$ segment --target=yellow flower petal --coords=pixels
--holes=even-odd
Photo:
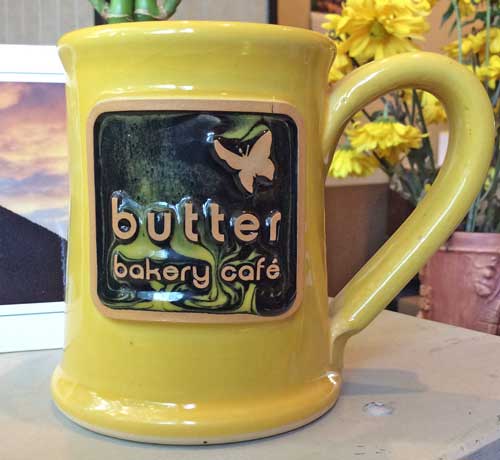
[[[482,30],[476,34],[471,34],[467,35],[462,38],[462,53],[465,58],[474,53],[480,55],[484,55],[486,46],[486,30]],[[490,54],[500,54],[500,28],[496,27],[492,27],[490,30]],[[456,58],[458,55],[458,40],[456,40],[443,47],[444,51],[450,56]]]
[[[389,160],[392,163],[396,163],[402,156],[407,154],[410,149],[419,149],[422,145],[422,138],[426,136],[421,133],[419,129],[413,126],[386,120],[379,120],[361,125],[359,124],[347,130],[351,145],[355,149],[359,151],[376,151],[378,155]]]
[[[345,43],[339,40],[338,42],[336,39],[337,49],[337,53],[334,60],[329,73],[329,83],[335,82],[341,79],[348,73],[353,70],[353,63],[350,57],[346,54],[346,50]]]
[[[348,176],[364,176],[372,174],[378,166],[377,160],[370,154],[360,152],[348,147],[340,147],[335,153],[329,169],[329,175],[338,178],[344,178]]]
[[[347,37],[349,55],[360,63],[366,62],[373,59],[379,59],[399,53],[418,49],[413,40],[423,40],[423,35],[429,28],[426,18],[430,10],[430,3],[426,0],[346,0],[341,15],[329,15],[331,19],[326,28],[330,30],[334,29],[337,35]]]
[[[446,113],[440,101],[436,97],[429,93],[423,92],[421,99],[423,113],[426,124],[434,124],[446,122],[447,118]]]

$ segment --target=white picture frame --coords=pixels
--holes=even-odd
[[[65,306],[64,302],[46,302],[38,303],[7,305],[0,305],[0,353],[7,352],[62,348],[64,340],[64,316]],[[0,45],[0,82],[65,83],[65,73],[57,54],[57,48],[53,46],[23,45]]]

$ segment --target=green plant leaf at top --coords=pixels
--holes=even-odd
[[[144,21],[165,20],[171,17],[175,12],[181,0],[90,0],[90,3],[106,22],[111,23],[116,23],[136,21]]]

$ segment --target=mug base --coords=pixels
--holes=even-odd
[[[333,407],[339,395],[341,381],[338,374],[332,373],[320,379],[277,397],[256,400],[248,399],[219,404],[215,402],[188,405],[142,401],[120,400],[102,397],[82,385],[69,380],[60,367],[57,367],[52,378],[52,393],[56,406],[67,418],[85,428],[100,434],[136,442],[173,445],[203,445],[231,443],[268,437],[296,429],[311,422],[320,417]],[[191,405],[189,409],[179,409]]]

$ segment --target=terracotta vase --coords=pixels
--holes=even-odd
[[[500,335],[500,234],[455,232],[445,245],[431,258],[420,273],[421,286],[420,293],[422,297],[419,316],[425,318],[492,334]]]

